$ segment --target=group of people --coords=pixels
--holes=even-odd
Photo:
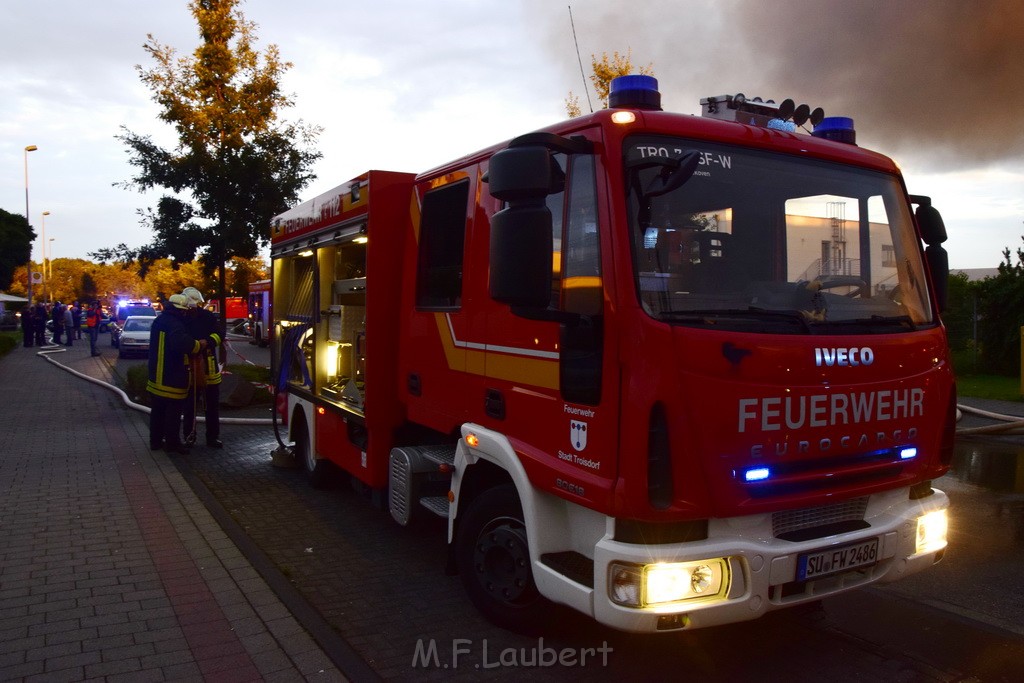
[[[76,301],[66,306],[59,301],[52,304],[38,303],[34,306],[29,305],[22,309],[20,319],[24,347],[42,346],[46,344],[47,322],[51,323],[52,331],[52,344],[59,345],[72,346],[74,341],[82,339],[82,323],[84,318],[93,356],[100,355],[96,348],[96,342],[103,310],[98,301],[88,302],[83,305]]]
[[[222,380],[216,351],[223,344],[216,315],[204,308],[205,299],[197,288],[187,287],[179,294],[170,295],[165,303],[162,314],[155,319],[150,334],[147,390],[151,396],[150,433],[150,447],[154,450],[162,448],[168,453],[187,454],[197,438],[197,412],[202,402],[205,412],[205,437],[207,447],[222,448],[223,444],[219,437],[219,387]]]
[[[68,346],[72,346],[75,339],[81,339],[81,308],[77,301],[69,305],[63,305],[59,300],[52,304],[37,303],[35,307],[27,306],[21,311],[21,325],[25,347],[31,347],[34,343],[41,346],[45,343],[46,322],[52,322],[52,335],[53,343],[58,345],[62,343],[62,338],[67,340],[63,343]]]
[[[154,320],[150,336],[147,390],[151,396],[150,445],[153,450],[162,448],[170,453],[186,454],[197,438],[197,414],[201,408],[205,417],[205,438],[207,447],[220,448],[219,389],[222,380],[217,353],[222,341],[217,316],[204,307],[205,301],[200,291],[194,287],[187,287],[181,293],[170,296],[163,307],[163,313]],[[99,301],[66,305],[58,301],[51,305],[42,303],[27,306],[20,312],[23,343],[26,348],[46,345],[47,323],[52,321],[52,344],[72,346],[75,339],[81,339],[83,319],[90,343],[92,357],[102,355],[96,347],[104,311]]]

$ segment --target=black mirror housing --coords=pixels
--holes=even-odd
[[[938,210],[929,204],[920,204],[916,210],[915,214],[922,238],[927,245],[938,245],[944,243],[947,239],[947,234],[942,217]]]
[[[494,154],[489,162],[487,174],[488,188],[491,196],[505,202],[512,202],[542,199],[560,187],[560,182],[565,180],[557,177],[555,172],[562,173],[546,148],[538,146],[524,146],[507,148]]]
[[[512,205],[492,215],[490,227],[490,248],[489,293],[494,300],[515,307],[542,310],[548,308],[551,298],[553,245],[551,212],[543,203]]]
[[[926,247],[925,256],[932,278],[936,301],[940,312],[945,311],[947,307],[949,267],[947,251],[941,246],[937,244]]]

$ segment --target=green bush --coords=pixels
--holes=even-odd
[[[268,385],[270,381],[270,369],[247,364],[229,364],[225,366],[224,371],[235,375],[240,378],[251,382],[258,385]],[[263,386],[257,386],[249,405],[262,405],[272,403],[273,399],[272,395],[268,389]]]
[[[126,375],[123,388],[132,400],[143,405],[150,405],[150,396],[146,389],[148,377],[147,363],[138,363],[129,366]],[[225,370],[243,379],[260,384],[266,384],[269,380],[269,369],[244,364],[226,366]],[[250,403],[259,405],[272,403],[272,396],[269,391],[258,386]]]
[[[137,403],[148,406],[150,405],[150,394],[146,391],[146,387],[148,379],[148,368],[146,363],[138,363],[129,365],[126,373],[124,390],[128,395],[130,399]]]
[[[979,371],[995,375],[1020,376],[1020,361],[1021,328],[1024,324],[1024,251],[1017,249],[1015,263],[1008,248],[1004,250],[1004,262],[999,265],[997,275],[978,282],[979,298],[978,311],[979,315],[978,336],[980,354]]]
[[[973,375],[961,376],[957,375],[957,387],[958,397],[969,397],[1008,401],[1022,401],[1020,378],[992,375]]]
[[[236,375],[242,378],[253,382],[267,384],[270,380],[270,369],[248,364],[229,364],[225,366],[225,371]]]
[[[11,351],[19,345],[19,335],[16,333],[5,332],[0,334],[0,356],[5,355]]]

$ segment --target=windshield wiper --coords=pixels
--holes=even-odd
[[[909,315],[888,316],[873,315],[867,318],[856,318],[836,320],[830,320],[822,321],[823,325],[852,326],[856,325],[879,326],[896,326],[909,328],[912,332],[916,330],[917,326]]]
[[[657,315],[664,317],[671,317],[673,321],[687,323],[713,324],[716,319],[731,318],[761,320],[769,320],[799,323],[806,332],[811,333],[810,322],[802,311],[791,309],[775,309],[771,310],[757,307],[749,307],[745,308],[725,309],[695,309],[660,311]]]

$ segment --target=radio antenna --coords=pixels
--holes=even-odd
[[[590,113],[594,112],[590,97],[589,90],[581,58],[572,14],[571,5],[569,5],[568,8],[573,38],[581,73],[581,78],[584,83],[584,90],[586,94]]]

